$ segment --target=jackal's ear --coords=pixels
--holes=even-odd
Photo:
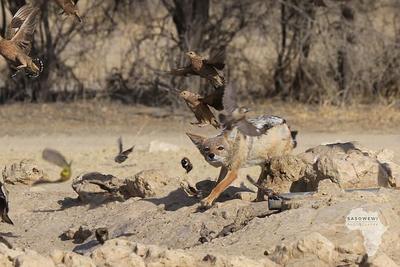
[[[206,137],[201,136],[199,135],[188,133],[186,133],[186,134],[197,147],[200,148],[203,144],[206,138]]]

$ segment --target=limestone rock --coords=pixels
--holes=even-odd
[[[36,182],[40,180],[46,180],[48,177],[40,167],[32,160],[25,159],[19,162],[11,164],[12,165],[5,166],[2,172],[2,176],[5,183],[15,184],[20,183],[28,185],[31,185]]]
[[[371,259],[370,260],[369,258],[367,263],[369,267],[397,267],[398,265],[390,258],[384,253],[380,253]]]
[[[94,262],[97,266],[110,266],[133,267],[145,267],[144,261],[141,257],[134,253],[135,244],[126,240],[118,239],[113,240],[107,241],[104,245],[92,252],[91,257]]]
[[[348,142],[322,145],[312,148],[296,156],[290,155],[272,159],[260,178],[259,184],[278,192],[286,192],[317,191],[321,181],[328,180],[340,187],[341,189],[377,187],[392,187],[400,183],[395,181],[400,179],[400,166],[386,159],[390,157],[391,153],[387,152],[375,153],[368,151],[354,143]]]
[[[315,232],[299,240],[288,245],[277,245],[272,253],[271,259],[279,264],[286,264],[290,261],[294,259],[304,258],[307,256],[315,260],[314,264],[319,264],[322,266],[332,265],[336,256],[335,246],[332,242],[320,234]]]
[[[352,143],[338,143],[323,146],[319,146],[306,151],[306,153],[311,153],[315,158],[314,169],[316,170],[317,180],[329,179],[338,184],[343,188],[360,188],[381,186],[388,187],[389,175],[377,159],[362,150]]]
[[[172,189],[173,187],[178,188],[179,184],[179,179],[167,176],[158,170],[145,170],[138,173],[133,177],[130,177],[125,180],[127,193],[128,195],[143,198],[157,196],[162,194],[168,191],[167,188]]]
[[[94,264],[93,260],[88,257],[84,256],[71,252],[66,252],[63,257],[62,263],[67,267],[96,267],[95,262]]]
[[[55,267],[55,265],[51,258],[43,256],[34,251],[30,250],[26,250],[24,254],[19,255],[15,260],[15,266],[22,267],[44,267],[42,266],[51,267]]]

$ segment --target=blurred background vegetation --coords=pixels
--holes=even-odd
[[[273,98],[304,103],[343,105],[354,103],[395,103],[400,94],[400,1],[396,0],[240,0],[102,0],[79,0],[78,5],[84,22],[80,24],[73,18],[66,18],[60,15],[61,10],[51,1],[44,0],[41,5],[42,12],[41,21],[35,35],[33,55],[42,58],[45,64],[45,69],[40,78],[33,80],[19,76],[11,78],[11,70],[6,61],[0,57],[0,103],[71,101],[86,99],[106,99],[120,101],[127,104],[141,104],[153,106],[179,106],[183,104],[175,95],[168,92],[170,88],[187,89],[204,93],[212,89],[209,84],[197,77],[185,78],[169,76],[166,71],[187,63],[184,53],[191,49],[205,56],[220,50],[226,50],[227,67],[224,71],[226,78],[237,85],[242,98],[251,103]],[[18,8],[30,1],[20,0],[0,0],[0,31],[4,35],[6,25]]]

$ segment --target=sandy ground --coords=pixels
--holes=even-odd
[[[180,111],[171,112],[157,109],[120,106],[106,103],[78,103],[80,104],[28,105],[15,105],[0,107],[0,166],[5,166],[26,159],[34,159],[50,177],[56,179],[60,170],[41,159],[41,151],[46,147],[56,148],[73,161],[73,177],[86,172],[96,171],[121,177],[132,176],[142,170],[157,169],[172,177],[186,177],[180,165],[181,158],[187,156],[193,161],[194,169],[187,178],[194,181],[217,177],[218,170],[208,165],[203,159],[184,133],[188,131],[205,134],[214,134],[214,130],[208,128],[200,129],[190,126],[191,115]],[[94,227],[107,226],[115,236],[129,233],[129,239],[147,244],[157,244],[175,248],[188,248],[194,250],[216,250],[224,254],[241,254],[254,258],[262,257],[267,245],[254,249],[256,245],[247,247],[246,242],[250,243],[256,232],[251,232],[247,237],[243,234],[214,242],[208,246],[195,246],[199,236],[190,232],[203,221],[216,226],[222,226],[233,219],[228,216],[223,221],[218,215],[218,207],[204,213],[195,213],[196,201],[186,199],[181,195],[150,200],[131,199],[123,203],[115,202],[96,207],[77,205],[66,205],[68,198],[76,198],[69,181],[61,184],[51,184],[32,187],[21,185],[8,186],[10,193],[10,217],[14,220],[15,226],[1,224],[1,232],[16,247],[31,248],[47,255],[52,248],[69,250],[76,249],[82,246],[68,241],[61,241],[59,235],[72,226],[87,225]],[[399,162],[400,148],[399,117],[394,110],[371,109],[369,113],[356,111],[346,119],[346,111],[330,109],[331,116],[323,115],[325,111],[301,109],[297,114],[290,108],[277,107],[274,114],[286,117],[293,128],[299,130],[298,143],[295,153],[320,144],[341,141],[358,141],[363,145],[373,149],[387,148],[395,152],[395,161]],[[121,135],[126,145],[136,145],[135,151],[125,163],[119,165],[112,161],[117,151],[116,140]],[[149,146],[159,147],[158,143],[166,143],[176,146],[176,150],[164,152],[149,152]],[[285,238],[294,239],[293,235],[286,238],[283,230],[278,230],[268,245],[278,244]],[[241,180],[235,182],[236,187],[243,181],[246,174],[258,175],[258,168],[241,169]],[[233,213],[234,208],[244,204],[238,200],[225,201],[223,208]],[[252,225],[260,231],[268,232],[268,229],[258,229],[263,225],[273,224],[281,214],[272,221]],[[296,211],[291,211],[288,216],[293,219],[297,216]],[[183,205],[178,204],[182,199],[187,200]],[[326,210],[326,219],[329,220],[329,210]],[[263,236],[259,242],[267,242]]]

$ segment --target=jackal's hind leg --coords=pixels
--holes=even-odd
[[[270,169],[269,164],[265,164],[262,168],[259,178],[257,182],[258,187],[257,193],[256,202],[264,201],[265,191],[266,190],[262,190],[259,188],[267,188],[267,185],[268,177],[270,173]]]

